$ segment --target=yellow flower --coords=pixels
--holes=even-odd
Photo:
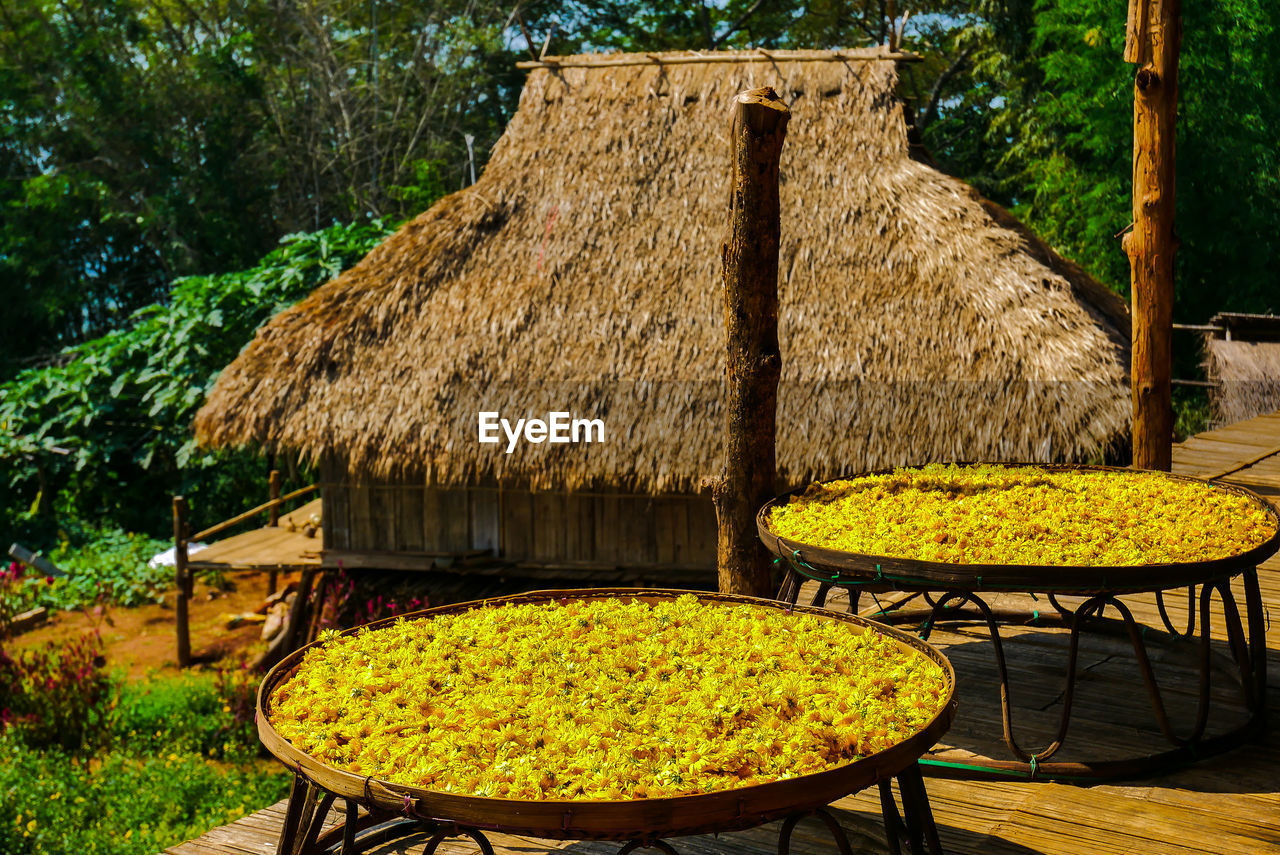
[[[940,710],[946,687],[938,665],[873,631],[863,631],[841,622],[760,607],[705,604],[689,595],[653,605],[615,600],[489,607],[340,636],[309,652],[299,668],[273,698],[272,726],[299,749],[330,765],[400,783],[456,793],[523,799],[597,799],[650,798],[720,790],[823,770],[884,749],[918,731]]]
[[[1058,471],[1032,466],[932,464],[919,468],[814,485],[770,513],[770,529],[790,541],[869,555],[953,563],[1098,566],[1204,561],[1237,555],[1275,535],[1275,526],[1266,510],[1246,497],[1204,484],[1152,473],[1098,470]]]

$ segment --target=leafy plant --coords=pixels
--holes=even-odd
[[[1175,388],[1172,397],[1172,403],[1174,414],[1174,431],[1176,440],[1180,441],[1210,428],[1212,411],[1207,393],[1200,389]]]
[[[56,750],[37,750],[8,735],[0,734],[0,851],[10,855],[37,855],[72,852],[90,855],[150,855],[278,801],[287,794],[289,779],[274,763],[256,761],[233,764],[212,761],[198,753],[178,748],[139,752],[112,749],[87,758]]]
[[[120,326],[135,309],[166,297],[175,276],[241,269],[270,249],[281,234],[374,214],[396,218],[412,213],[421,200],[393,196],[390,187],[413,184],[415,161],[443,163],[451,190],[463,185],[469,164],[464,132],[477,137],[476,154],[483,159],[499,135],[519,93],[518,76],[503,36],[509,10],[498,5],[444,0],[408,5],[387,0],[307,0],[282,6],[258,0],[229,4],[199,0],[25,0],[4,4],[0,40],[0,289],[6,300],[0,323],[0,381],[31,359],[47,361],[61,346],[92,339]]]
[[[111,739],[116,747],[136,752],[164,754],[169,752],[190,753],[233,761],[242,761],[257,756],[259,747],[253,719],[257,677],[246,669],[225,669],[212,674],[191,674],[121,686],[111,726]]]
[[[101,729],[108,716],[112,683],[103,666],[100,640],[95,633],[59,644],[50,643],[41,648],[30,649],[12,656],[0,650],[0,695],[4,700],[0,715],[0,729],[18,731],[25,743],[33,747],[56,746],[67,751],[79,751],[90,745],[90,737]]]
[[[18,562],[12,562],[7,565],[0,565],[0,641],[9,635],[13,619],[24,612],[35,607],[39,601],[41,584],[53,581],[28,577],[26,566]]]
[[[130,533],[117,529],[90,529],[90,540],[78,548],[65,541],[49,556],[67,574],[48,585],[40,604],[58,608],[76,608],[96,603],[106,605],[132,606],[159,599],[172,582],[173,572],[171,566],[151,567],[148,563],[153,556],[167,548],[167,542],[139,534]]]
[[[256,682],[246,669],[236,669],[230,680],[207,674],[185,674],[178,677],[108,683],[99,661],[86,658],[96,650],[92,638],[61,649],[9,657],[0,652],[0,696],[9,705],[0,724],[0,852],[10,855],[72,852],[149,855],[280,800],[287,792],[288,778],[275,763],[259,759],[256,735],[234,708]],[[56,738],[58,730],[79,733],[77,740]],[[85,670],[91,679],[73,680],[78,670]]]
[[[430,602],[421,589],[419,580],[406,580],[403,574],[392,573],[352,576],[341,569],[328,580],[324,598],[324,608],[319,620],[319,626],[327,630],[334,630],[365,625],[389,617],[409,613],[430,607]]]
[[[389,232],[387,224],[374,220],[289,237],[256,267],[237,273],[181,279],[174,284],[170,301],[137,311],[126,327],[65,351],[62,364],[24,371],[0,388],[0,469],[23,503],[9,508],[12,525],[18,529],[55,516],[73,519],[109,519],[127,530],[160,532],[167,526],[167,511],[154,498],[181,489],[209,515],[241,509],[248,479],[260,480],[263,466],[246,453],[204,451],[197,448],[188,426],[222,367],[232,361],[260,324],[363,256]]]

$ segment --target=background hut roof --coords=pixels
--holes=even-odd
[[[1205,338],[1204,365],[1208,379],[1216,384],[1209,393],[1215,423],[1230,424],[1280,410],[1280,316],[1248,314],[1223,313],[1213,317],[1209,323],[1220,331]]]
[[[211,444],[259,443],[341,461],[357,473],[459,483],[493,479],[540,488],[609,486],[664,491],[690,490],[720,470],[724,344],[719,252],[727,221],[729,104],[737,91],[773,86],[793,109],[782,165],[780,475],[789,481],[932,459],[1061,459],[1087,456],[1128,429],[1127,316],[1124,304],[963,183],[911,158],[891,61],[837,61],[800,61],[780,52],[756,61],[533,70],[515,114],[479,182],[442,200],[399,230],[354,267],[271,321],[220,378],[195,424],[199,438]],[[605,420],[606,442],[590,445],[478,444],[479,410],[499,411],[508,419],[564,411]]]

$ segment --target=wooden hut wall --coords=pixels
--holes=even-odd
[[[714,572],[716,557],[716,523],[711,499],[695,495],[652,496],[614,493],[512,490],[485,486],[444,487],[382,481],[321,480],[327,565],[343,560],[344,566],[392,569],[429,569],[438,557],[488,552],[509,561],[554,568],[579,566],[660,567]]]

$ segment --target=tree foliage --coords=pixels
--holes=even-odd
[[[455,189],[469,178],[473,150],[480,166],[508,119],[519,79],[502,41],[504,10],[461,0],[409,4],[374,0],[0,0],[0,295],[7,307],[0,320],[0,376],[116,327],[139,308],[165,296],[170,281],[184,275],[243,269],[267,252],[281,235],[373,215],[395,219],[417,212],[422,181]]]
[[[507,4],[438,0],[417,4],[370,0],[0,0],[0,382],[0,477],[11,486],[0,507],[29,522],[79,516],[158,533],[157,498],[184,489],[214,513],[241,504],[243,485],[264,467],[249,454],[214,456],[193,449],[187,427],[213,378],[268,316],[360,256],[386,229],[373,215],[394,222],[471,181],[515,108],[523,78],[514,61],[547,52],[856,47],[884,43],[896,26],[901,47],[924,58],[902,67],[901,96],[935,161],[1019,215],[1056,247],[1122,294],[1130,278],[1117,236],[1129,223],[1133,67],[1121,62],[1125,5],[1095,0],[925,0],[898,3],[899,21],[890,22],[882,0],[520,0]],[[1178,320],[1201,322],[1218,310],[1280,310],[1280,156],[1271,138],[1280,118],[1280,9],[1262,0],[1208,0],[1185,6],[1178,146]]]
[[[1122,62],[1126,6],[1097,0],[1043,0],[1030,8],[1026,36],[1002,35],[985,21],[975,24],[980,43],[962,92],[925,135],[944,165],[1010,207],[1057,248],[1121,294],[1129,294],[1129,266],[1118,239],[1131,221],[1131,169],[1134,66]],[[1184,33],[1181,50],[1177,144],[1177,230],[1181,245],[1177,257],[1175,319],[1200,324],[1217,311],[1280,311],[1276,234],[1280,234],[1280,157],[1270,131],[1280,125],[1280,94],[1271,83],[1280,78],[1280,9],[1261,0],[1213,0],[1184,5]],[[1186,371],[1195,355],[1183,354]]]
[[[254,268],[235,273],[183,278],[174,283],[170,300],[136,311],[124,327],[64,351],[59,364],[26,370],[0,388],[0,456],[14,500],[10,513],[26,510],[30,525],[60,517],[91,520],[110,519],[132,531],[164,532],[169,494],[185,491],[209,515],[242,509],[246,483],[263,483],[264,465],[251,454],[201,450],[194,444],[190,423],[221,369],[233,359],[262,322],[362,257],[387,234],[387,226],[376,220],[288,238]]]

